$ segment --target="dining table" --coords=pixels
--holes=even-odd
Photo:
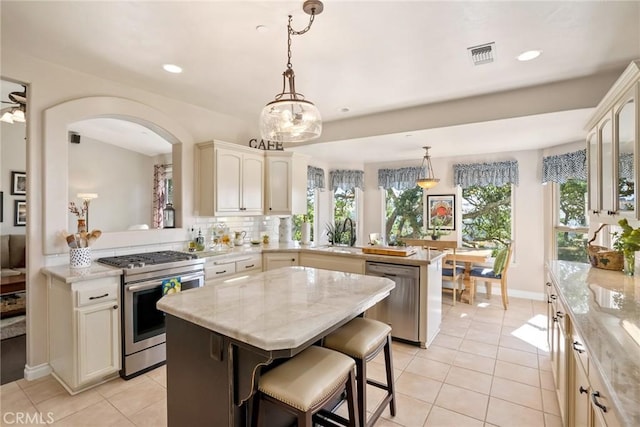
[[[458,263],[464,262],[465,266],[463,280],[469,280],[470,276],[470,272],[474,264],[483,264],[488,262],[491,258],[492,250],[488,249],[462,248],[457,248],[455,252],[448,250],[445,256],[445,261],[453,262],[455,257],[455,262]]]

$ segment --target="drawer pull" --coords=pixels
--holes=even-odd
[[[607,407],[599,402],[597,399],[600,395],[599,391],[596,391],[591,393],[592,399],[593,404],[599,408],[605,413],[607,412]]]
[[[563,318],[564,316],[564,315],[561,311],[557,311],[557,313],[556,314],[558,318]]]
[[[546,285],[547,286],[551,287],[551,282],[547,282],[545,283]]]
[[[228,271],[225,270],[221,271],[215,272],[215,274],[223,274],[227,272]]]
[[[554,294],[550,295],[551,300],[554,300],[554,302],[557,298],[558,297]]]
[[[580,394],[583,394],[588,393],[588,389],[587,389],[582,386],[580,386],[579,390]]]
[[[100,299],[108,296],[109,294],[110,293],[106,293],[106,294],[98,296],[95,296],[89,297],[89,301],[90,300]]]
[[[572,347],[573,345],[573,349],[579,353],[583,353],[585,351],[582,347],[582,345],[580,342],[576,341],[574,341]]]
[[[245,268],[246,269],[252,268],[256,265],[252,264],[250,265],[246,265]]]

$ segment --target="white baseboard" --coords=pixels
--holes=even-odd
[[[49,375],[52,371],[50,366],[47,362],[43,364],[32,367],[25,365],[24,374],[24,378],[29,381],[35,380],[42,377]]]
[[[540,301],[545,301],[545,296],[544,292],[537,292],[525,291],[514,289],[508,289],[507,292],[510,297],[528,299]],[[479,293],[486,294],[485,285],[481,282],[477,282],[476,287],[476,292]],[[492,286],[492,290],[491,288],[492,295],[500,295],[500,285]]]

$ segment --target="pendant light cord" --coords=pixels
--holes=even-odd
[[[315,15],[315,8],[312,8],[311,11],[309,24],[302,30],[298,31],[294,30],[291,25],[292,21],[292,15],[288,15],[288,24],[287,28],[288,34],[288,49],[287,53],[288,57],[287,68],[290,69],[292,68],[291,57],[292,56],[291,51],[291,47],[292,43],[291,36],[294,35],[302,35],[309,31],[314,21]]]

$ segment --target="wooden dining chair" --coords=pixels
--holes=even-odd
[[[420,239],[405,239],[405,243],[410,246],[421,246],[419,247],[434,249],[440,251],[451,250],[451,257],[443,264],[442,275],[443,282],[442,285],[443,289],[451,289],[453,296],[453,305],[455,305],[457,300],[464,290],[464,286],[461,279],[464,274],[464,267],[458,266],[456,262],[456,256],[457,242],[455,241]]]
[[[506,247],[497,253],[494,262],[493,267],[475,267],[470,270],[469,293],[469,301],[472,305],[476,290],[476,281],[485,281],[487,297],[491,298],[491,287],[493,283],[499,283],[501,287],[501,295],[504,308],[506,310],[508,305],[507,280],[507,275],[511,260],[513,249],[513,242],[509,242]]]

